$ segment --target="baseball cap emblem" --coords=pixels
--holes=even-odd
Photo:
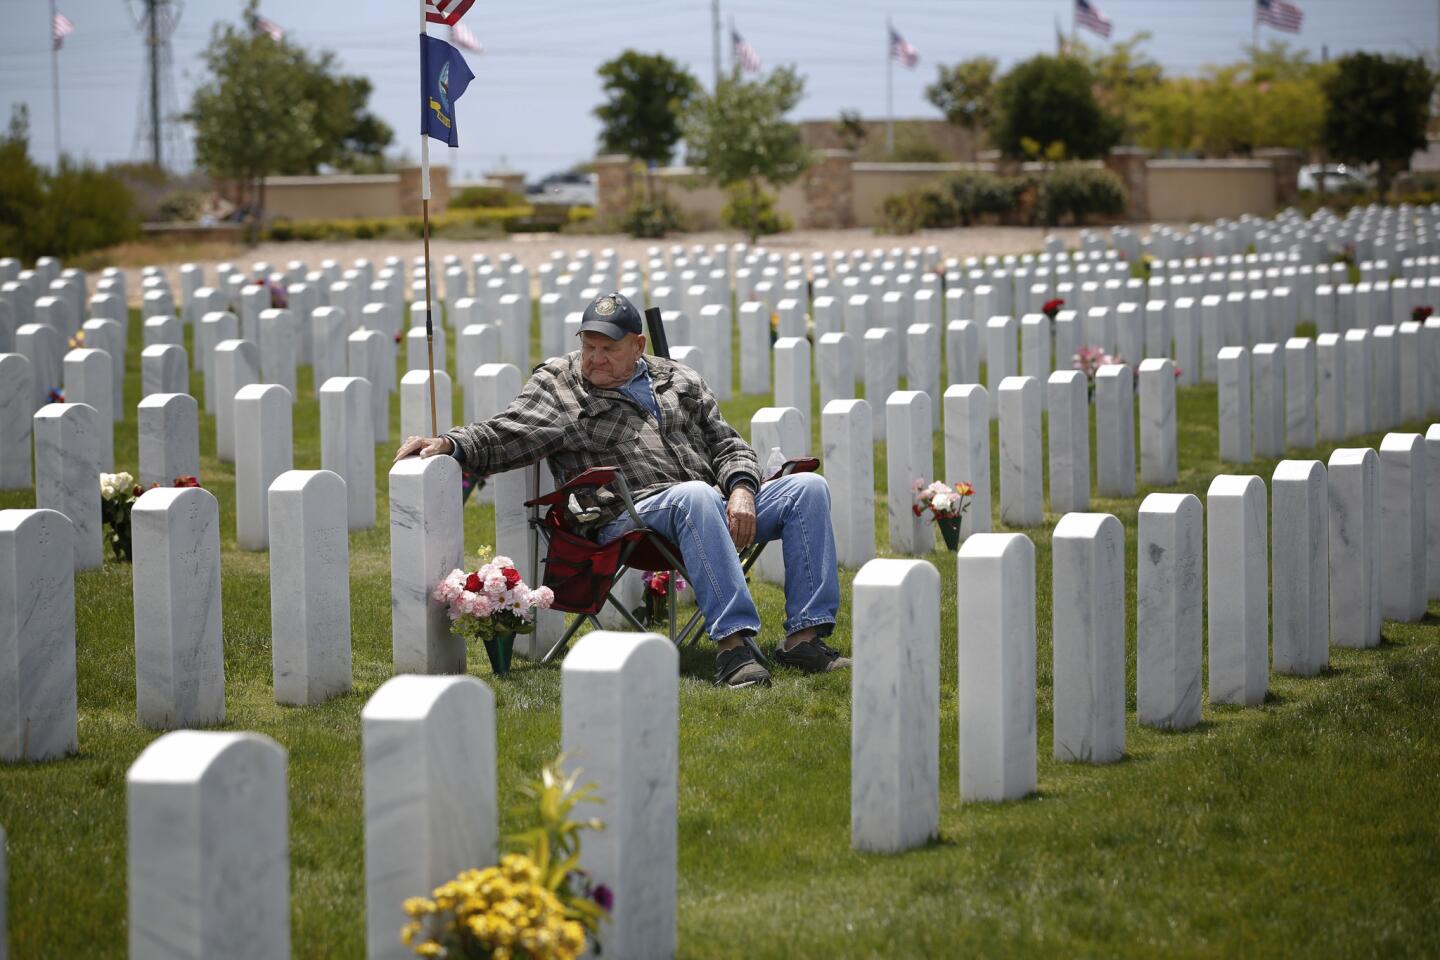
[[[600,297],[595,304],[595,313],[599,316],[605,317],[613,315],[617,309],[616,301],[611,297]]]

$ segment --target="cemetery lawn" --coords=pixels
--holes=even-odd
[[[1270,697],[1259,708],[1204,707],[1204,723],[1192,732],[1162,733],[1134,724],[1134,520],[1144,489],[1132,500],[1096,500],[1091,509],[1115,513],[1127,530],[1129,716],[1126,758],[1108,767],[1056,764],[1051,754],[1050,531],[1058,517],[1029,532],[1037,546],[1039,794],[1018,804],[961,806],[957,798],[955,561],[941,549],[927,557],[941,572],[941,837],[926,847],[898,856],[857,855],[849,846],[849,677],[777,673],[773,689],[732,692],[711,687],[712,652],[704,647],[684,655],[680,690],[679,953],[687,957],[1046,955],[1440,955],[1440,607],[1418,625],[1385,624],[1383,645],[1367,652],[1333,648],[1331,670],[1313,679],[1272,676]],[[377,457],[379,528],[350,537],[354,690],[320,707],[281,708],[272,697],[268,558],[235,550],[233,469],[214,460],[214,419],[201,417],[202,481],[221,501],[227,729],[262,731],[288,749],[294,956],[363,957],[364,867],[359,713],[367,698],[391,675],[385,455]],[[123,957],[126,953],[126,770],[157,734],[136,725],[130,567],[112,562],[76,577],[80,755],[56,763],[0,766],[0,823],[8,833],[11,957]],[[492,681],[482,653],[472,653],[469,667],[496,690],[502,831],[519,828],[519,786],[558,752],[560,670],[522,663],[508,679]],[[1196,386],[1178,395],[1179,490],[1201,496],[1218,471],[1215,390]],[[135,403],[139,400],[140,322],[132,312],[125,422],[116,428],[117,466],[136,473]],[[296,468],[319,468],[318,407],[303,367],[294,425]],[[491,509],[466,509],[466,549],[494,541]],[[761,584],[756,591],[772,647],[783,615],[780,589]],[[723,406],[742,433],[765,397],[741,397]],[[835,647],[850,650],[848,569]],[[0,492],[0,507],[33,507],[33,492]],[[885,486],[883,445],[876,451],[876,481]],[[883,552],[886,524],[882,497],[876,524]],[[1248,470],[1268,479],[1275,463],[1259,461]],[[1379,434],[1348,445],[1379,445]]]

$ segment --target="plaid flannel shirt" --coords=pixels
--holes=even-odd
[[[539,364],[517,398],[494,418],[448,431],[462,466],[481,475],[500,473],[547,459],[557,486],[591,467],[612,466],[620,470],[636,502],[681,482],[700,480],[728,492],[737,481],[746,480],[758,491],[760,481],[758,463],[754,450],[723,418],[714,395],[693,369],[653,355],[646,358],[660,415],[658,421],[620,391],[596,387],[583,379],[578,351]],[[591,502],[601,513],[584,527],[594,530],[619,516],[624,507],[616,493],[602,489]]]

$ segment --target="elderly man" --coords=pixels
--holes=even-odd
[[[643,521],[680,548],[709,634],[718,643],[716,684],[737,688],[770,684],[770,675],[745,642],[760,630],[759,614],[748,590],[738,553],[753,542],[781,540],[785,564],[786,638],[775,655],[780,664],[816,673],[849,667],[852,662],[824,643],[834,626],[840,594],[827,484],[817,473],[795,474],[762,484],[755,453],[723,418],[711,391],[693,370],[664,358],[646,357],[640,312],[622,295],[599,296],[583,313],[580,350],[538,365],[519,397],[497,416],[434,438],[408,437],[395,457],[452,455],[469,471],[486,476],[548,459],[558,484],[594,466],[617,466],[631,490]],[[635,525],[613,493],[601,492],[598,515],[583,529],[599,543],[611,542]]]

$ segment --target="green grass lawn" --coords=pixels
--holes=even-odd
[[[1092,510],[1113,512],[1126,527],[1129,719],[1126,760],[1104,768],[1051,762],[1050,532],[1057,517],[1029,533],[1037,546],[1039,794],[1018,804],[963,806],[958,802],[955,566],[942,549],[927,557],[941,572],[941,837],[929,847],[896,856],[860,855],[849,849],[849,677],[779,673],[772,689],[731,692],[711,687],[712,657],[705,648],[684,655],[680,690],[679,942],[681,956],[954,956],[962,954],[1440,955],[1440,621],[1433,610],[1422,625],[1385,624],[1383,646],[1369,651],[1332,650],[1332,669],[1316,679],[1273,677],[1268,702],[1257,708],[1205,707],[1202,726],[1183,733],[1161,733],[1134,724],[1134,534],[1143,488],[1134,500],[1095,500]],[[221,503],[228,729],[262,731],[289,749],[293,940],[297,957],[363,957],[364,876],[359,712],[369,695],[391,675],[385,450],[376,451],[380,527],[350,538],[354,690],[320,707],[279,708],[271,690],[269,586],[267,556],[235,550],[233,469],[214,460],[214,420],[201,416],[202,480]],[[126,954],[125,770],[157,735],[136,725],[130,568],[110,561],[76,577],[80,754],[60,762],[0,767],[0,823],[8,833],[11,957],[117,957]],[[522,664],[496,690],[502,830],[516,829],[520,784],[559,751],[559,667]],[[1202,496],[1218,464],[1215,388],[1195,386],[1178,394],[1179,490]],[[117,467],[136,472],[135,404],[139,399],[140,323],[132,314],[126,421],[115,429]],[[319,468],[318,407],[304,369],[295,410],[295,467]],[[757,586],[767,646],[776,642],[784,602],[778,587]],[[466,509],[466,550],[493,542],[493,510]],[[724,412],[747,436],[749,418],[768,398],[739,396]],[[846,570],[836,647],[849,651],[850,570]],[[33,507],[31,492],[4,492],[0,507]],[[883,445],[876,450],[876,487],[885,488]],[[476,651],[469,669],[489,680],[483,652]],[[886,540],[883,497],[876,510],[882,556]],[[1274,462],[1259,462],[1250,471],[1268,479]],[[1379,445],[1379,434],[1347,445]]]

